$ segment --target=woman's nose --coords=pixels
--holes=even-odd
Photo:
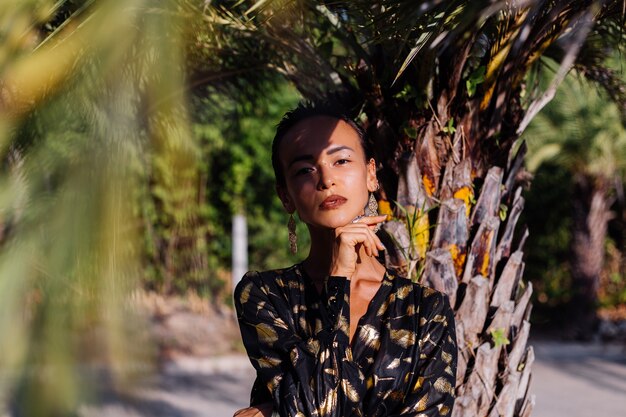
[[[334,184],[335,186],[335,181],[334,177],[328,168],[322,167],[319,170],[319,179],[318,188],[321,189],[326,189],[331,188]]]

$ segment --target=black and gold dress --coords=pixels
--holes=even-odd
[[[244,345],[257,374],[251,396],[251,406],[272,401],[274,414],[283,417],[336,417],[449,416],[453,405],[457,352],[453,312],[445,295],[387,271],[381,285],[358,324],[351,344],[349,338],[349,312],[350,282],[344,277],[329,277],[321,294],[317,290],[299,263],[289,268],[263,272],[248,272],[235,289],[235,303]]]

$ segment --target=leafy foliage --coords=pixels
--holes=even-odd
[[[568,269],[569,245],[571,238],[571,207],[570,202],[573,196],[573,187],[569,172],[553,162],[545,162],[536,173],[529,191],[522,219],[532,232],[529,237],[525,272],[537,290],[537,299],[540,309],[545,305],[552,307],[561,306],[567,303],[571,298],[571,281]]]
[[[544,161],[553,160],[574,174],[580,174],[608,178],[616,176],[622,177],[626,175],[626,129],[622,123],[618,105],[612,102],[603,94],[587,82],[574,74],[566,80],[553,101],[536,117],[527,134],[530,154],[528,161],[529,168],[533,171]]]
[[[224,86],[254,86],[258,82],[257,69],[272,70],[292,81],[305,98],[332,97],[343,99],[368,126],[387,201],[400,201],[396,193],[397,175],[401,169],[398,157],[419,149],[421,173],[436,193],[441,181],[440,171],[451,155],[471,155],[474,175],[480,177],[490,165],[506,165],[507,151],[539,109],[545,105],[569,67],[605,69],[596,56],[609,53],[625,42],[620,2],[531,2],[517,4],[487,1],[413,2],[408,1],[382,2],[359,1],[322,3],[306,1],[279,1],[237,2],[224,1],[213,3],[203,11],[209,24],[208,36],[217,47],[212,49],[221,67],[219,82]],[[528,71],[543,72],[542,55],[560,61],[561,68],[546,93],[536,85],[525,84]],[[592,54],[599,41],[602,53]]]
[[[600,288],[601,303],[618,303],[622,290],[619,283],[626,284],[621,277],[624,271],[620,265],[620,250],[614,246],[612,234],[623,221],[620,214],[620,203],[613,197],[622,193],[621,184],[626,175],[626,131],[622,122],[619,105],[611,102],[606,91],[595,88],[579,75],[573,74],[566,80],[554,99],[531,123],[525,135],[529,148],[528,167],[536,173],[528,200],[526,219],[534,232],[530,238],[528,256],[528,272],[539,289],[538,298],[540,304],[551,308],[560,307],[571,301],[576,290],[576,282],[572,281],[572,263],[577,254],[571,252],[575,221],[589,222],[586,218],[577,219],[573,214],[573,203],[587,197],[574,187],[581,182],[586,182],[603,194],[607,206],[617,210],[614,223],[602,237],[613,250],[614,262],[609,262],[610,257],[605,257],[603,241],[598,248],[586,247],[586,251],[601,250],[597,256],[603,259],[604,271],[597,279],[610,275],[610,279],[604,278]],[[603,189],[608,184],[610,188]]]
[[[229,268],[231,252],[230,230],[232,214],[245,213],[248,219],[250,264],[251,269],[265,269],[281,267],[297,260],[288,253],[287,217],[274,191],[274,175],[271,163],[271,144],[275,131],[275,127],[286,110],[294,107],[299,99],[297,93],[283,83],[270,85],[265,88],[267,95],[252,102],[233,97],[221,96],[219,108],[213,105],[217,99],[196,98],[194,108],[194,126],[202,151],[202,170],[205,174],[206,193],[202,204],[207,223],[212,229],[209,235],[209,251],[212,265],[221,268]],[[306,231],[300,224],[299,233],[301,251],[306,251]]]

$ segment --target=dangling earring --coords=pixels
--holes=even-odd
[[[296,254],[297,252],[297,245],[296,224],[292,213],[290,216],[288,223],[288,227],[289,239],[290,250],[292,254]]]
[[[378,204],[376,199],[373,193],[370,193],[369,199],[366,212],[367,211],[366,215],[369,216],[377,216],[378,214]]]
[[[369,193],[369,198],[368,203],[365,209],[365,215],[368,216],[376,216],[379,214],[378,211],[378,204],[373,192]],[[375,190],[376,192],[379,188],[379,184],[377,184]]]
[[[365,215],[368,216],[377,216],[379,215],[378,208],[378,204],[373,192],[371,194],[370,192],[368,203],[365,209]],[[374,233],[378,232],[378,231],[382,225],[380,223],[376,225],[374,229]],[[378,190],[379,186],[377,183],[376,190]]]

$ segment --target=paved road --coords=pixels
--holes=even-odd
[[[571,417],[626,416],[626,352],[624,347],[560,343],[556,342],[533,342],[536,358],[530,390],[536,395],[536,405],[532,417]],[[235,410],[246,405],[253,378],[253,372],[245,357],[236,356],[204,361],[192,360],[167,367],[161,377],[152,381],[142,381],[144,387],[131,397],[121,400],[112,396],[100,406],[84,406],[80,414],[85,417],[230,417]]]
[[[550,342],[534,342],[536,361],[533,367],[531,390],[536,396],[536,403],[534,417],[569,417],[626,416],[626,346],[608,346],[588,344],[569,344]]]

